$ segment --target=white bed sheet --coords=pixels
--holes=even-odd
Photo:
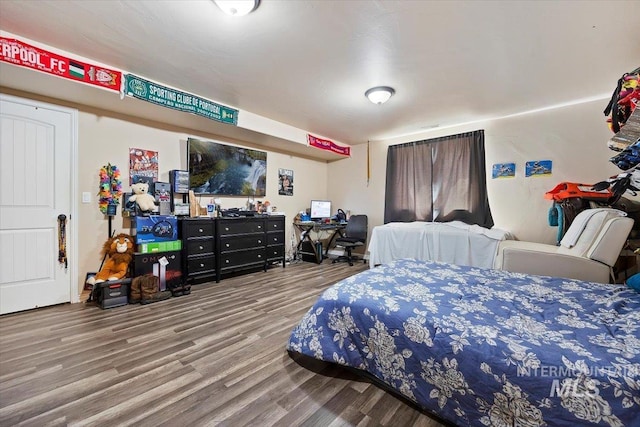
[[[444,223],[438,222],[417,222],[407,223],[391,223],[374,227],[368,248],[370,268],[401,258],[415,258],[421,260],[429,260],[446,262],[459,265],[488,268],[492,268],[498,245],[501,240],[514,239],[510,232],[495,228],[489,229],[476,225],[471,225],[458,221]]]

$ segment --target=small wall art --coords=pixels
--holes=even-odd
[[[530,161],[526,162],[525,167],[525,177],[536,176],[546,176],[552,174],[552,160],[537,160],[535,161]]]
[[[493,165],[492,170],[492,179],[501,178],[511,178],[515,177],[515,163],[498,163]]]
[[[279,177],[279,187],[278,194],[280,195],[293,196],[293,170],[284,169],[280,168],[278,171]]]

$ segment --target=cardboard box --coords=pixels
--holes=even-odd
[[[152,215],[148,216],[135,216],[136,244],[159,242],[166,242],[178,240],[178,228],[177,217],[165,215]]]
[[[175,193],[188,193],[189,191],[190,180],[189,177],[189,172],[185,170],[171,170],[169,175],[170,177],[171,190]]]
[[[170,183],[164,182],[154,182],[154,194],[158,207],[158,213],[161,215],[171,215],[171,199],[173,196],[171,191],[171,187]]]
[[[159,277],[160,287],[159,291],[163,291],[170,287],[178,287],[182,285],[182,274],[181,251],[172,251],[168,252],[146,254],[138,253],[134,253],[134,278],[146,274],[152,274]]]
[[[125,192],[127,193],[123,193],[122,200],[122,217],[136,217],[137,206],[135,202],[129,202],[129,198],[134,194],[130,192]]]
[[[138,245],[138,252],[147,254],[150,253],[154,253],[171,251],[182,250],[182,240],[174,240],[176,241],[143,243]]]

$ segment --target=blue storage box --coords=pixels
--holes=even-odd
[[[178,231],[177,216],[159,215],[152,215],[150,216],[139,216],[135,217],[136,241],[137,244],[145,243],[162,242],[174,241],[178,239]]]

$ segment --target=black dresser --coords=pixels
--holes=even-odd
[[[273,216],[266,219],[267,247],[267,263],[282,262],[284,269],[285,265],[285,216]]]
[[[285,216],[257,216],[256,217],[208,218],[185,218],[181,220],[181,237],[183,241],[184,273],[189,281],[193,283],[199,283],[215,279],[218,283],[224,274],[241,271],[261,268],[265,270],[269,264],[280,263],[285,267]]]
[[[180,220],[180,236],[183,246],[183,273],[188,283],[199,283],[213,280],[216,276],[216,256],[215,239],[216,221],[211,218],[184,218]]]

